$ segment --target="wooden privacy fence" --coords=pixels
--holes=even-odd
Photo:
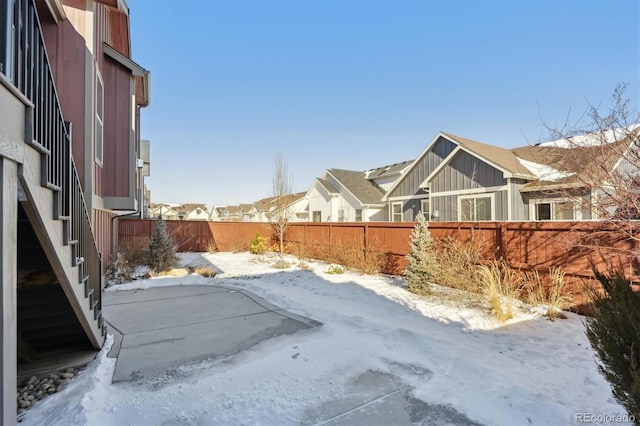
[[[630,276],[636,278],[635,242],[609,224],[601,222],[431,222],[428,227],[435,240],[449,237],[466,242],[473,238],[482,243],[481,248],[485,259],[504,259],[511,267],[525,271],[536,269],[543,273],[553,266],[561,266],[569,277],[592,278],[592,262],[603,271],[609,262],[622,265]],[[415,223],[360,222],[316,223],[292,223],[287,231],[285,241],[288,252],[303,257],[322,259],[327,247],[341,244],[359,247],[364,251],[374,249],[385,254],[388,259],[386,273],[400,274],[405,266],[405,257],[409,249],[409,239]],[[168,231],[178,246],[178,251],[207,251],[214,247],[219,251],[245,251],[256,232],[276,243],[269,223],[237,222],[178,221],[166,221]],[[155,220],[119,219],[119,243],[121,248],[128,245],[146,245],[155,228]]]

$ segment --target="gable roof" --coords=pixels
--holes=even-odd
[[[382,197],[386,194],[378,185],[371,181],[366,179],[364,172],[336,169],[330,169],[326,172],[330,174],[358,200],[364,205],[369,205],[382,204]]]
[[[395,181],[393,185],[387,191],[382,200],[387,201],[388,197],[404,180],[420,162],[433,148],[440,138],[444,138],[457,145],[461,149],[504,172],[510,177],[521,177],[527,179],[534,179],[535,177],[530,170],[523,166],[518,160],[513,153],[506,149],[494,146],[440,131],[436,135],[426,147],[412,163],[408,167],[402,177]],[[452,159],[451,153],[443,159],[442,166]],[[434,170],[426,177],[433,175]]]
[[[507,172],[515,177],[532,178],[537,177],[520,162],[514,153],[507,149],[483,143],[469,139],[446,133],[441,133],[453,142],[464,148],[468,152],[492,165],[497,166],[497,168]]]

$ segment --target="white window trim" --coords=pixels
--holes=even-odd
[[[94,137],[95,155],[94,155],[96,163],[102,167],[104,160],[104,95],[105,97],[104,83],[101,75],[98,69],[96,69],[96,89],[95,96],[96,100],[95,105],[95,118],[96,124],[94,127]],[[98,86],[101,88],[102,92],[101,100],[102,104],[100,107],[103,116],[99,118],[97,101],[98,97]],[[98,140],[97,136],[98,128],[98,124],[99,123],[102,134],[100,147],[98,147]]]
[[[400,222],[404,222],[404,216],[402,210],[403,203],[401,202],[391,202],[390,204],[390,208],[389,212],[390,216],[390,222],[395,222],[394,219],[394,213],[393,208],[395,205],[399,205],[400,207],[400,218],[401,218]]]
[[[572,199],[568,198],[550,198],[546,199],[545,198],[541,199],[533,199],[529,200],[529,210],[531,221],[549,222],[552,221],[566,221],[553,219],[555,216],[555,204],[560,203],[572,203],[573,207],[573,220],[578,221],[582,220],[582,211],[579,207],[579,203]],[[551,211],[550,213],[551,219],[547,220],[538,220],[536,213],[536,208],[538,204],[551,204]]]
[[[428,197],[420,199],[420,211],[424,214],[425,218],[427,221],[431,221],[431,202],[430,197]],[[426,200],[428,203],[428,211],[424,211],[424,204],[423,204]]]
[[[466,199],[491,198],[491,217],[489,221],[495,221],[495,193],[479,193],[477,194],[461,196],[458,196],[457,201],[457,218],[459,222],[463,222],[461,217],[462,207],[461,209],[462,200]],[[473,220],[470,222],[482,222],[479,220]],[[483,223],[486,220],[482,220]]]

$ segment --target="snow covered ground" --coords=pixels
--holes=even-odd
[[[327,411],[375,389],[366,389],[368,383],[386,386],[404,385],[413,402],[458,414],[446,417],[456,424],[563,425],[576,423],[579,412],[595,416],[625,416],[625,410],[613,399],[608,383],[599,375],[581,318],[570,313],[567,320],[548,321],[524,305],[508,323],[498,324],[484,309],[462,308],[435,300],[423,299],[404,290],[398,277],[361,275],[349,272],[339,275],[325,274],[328,264],[309,262],[310,271],[294,267],[284,271],[272,268],[273,258],[250,255],[246,253],[185,254],[185,263],[203,255],[222,271],[216,278],[188,277],[164,277],[136,281],[107,289],[113,291],[163,285],[196,284],[237,286],[253,292],[277,306],[324,323],[320,328],[270,339],[227,359],[216,359],[182,367],[177,375],[140,381],[110,384],[116,360],[105,357],[112,337],[96,360],[63,391],[36,404],[25,416],[24,425],[59,424],[287,424],[316,423]]]

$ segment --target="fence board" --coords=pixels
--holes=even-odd
[[[577,285],[585,279],[592,279],[593,265],[603,271],[610,262],[622,266],[634,282],[640,281],[636,273],[639,268],[635,255],[635,243],[610,224],[601,222],[430,222],[429,227],[433,239],[451,238],[467,242],[473,237],[482,241],[482,252],[486,259],[503,259],[512,267],[524,271],[536,269],[544,273],[551,267],[562,266],[568,280]],[[326,259],[331,247],[341,244],[354,244],[364,251],[374,248],[385,253],[388,259],[386,273],[400,274],[406,265],[405,257],[408,253],[410,236],[415,223],[362,222],[346,223],[291,223],[285,239],[287,251],[301,257]],[[220,251],[236,251],[247,250],[250,241],[257,231],[272,243],[276,242],[269,223],[237,222],[166,221],[168,231],[173,237],[179,251],[205,251],[214,246]],[[120,219],[118,227],[120,246],[146,244],[155,228],[155,220]]]

